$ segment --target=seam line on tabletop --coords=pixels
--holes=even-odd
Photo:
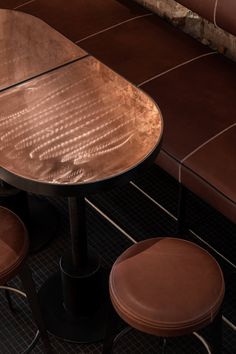
[[[132,21],[138,19],[150,16],[153,16],[153,13],[148,13],[148,14],[137,16],[124,21],[123,21],[111,26],[97,32],[87,36],[79,40],[75,41],[76,45],[77,44],[85,40],[100,34],[105,32],[109,30],[120,26],[121,25]]]
[[[214,54],[218,54],[217,53],[216,51],[212,52],[209,52],[198,56],[188,60],[169,69],[164,71],[163,72],[156,75],[144,81],[137,85],[137,87],[140,87],[149,82],[170,72],[181,67],[186,65],[192,62],[207,56],[209,56]]]
[[[69,65],[86,58],[91,56],[89,55],[91,54],[85,54],[84,56],[80,57],[52,68],[43,72],[32,76],[28,78],[18,82],[10,85],[11,86],[4,87],[0,89],[0,93],[8,90],[18,86],[26,83],[37,78],[50,73],[64,67]]]

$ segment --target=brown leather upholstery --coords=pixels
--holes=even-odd
[[[236,35],[236,23],[235,19],[236,9],[236,1],[234,0],[218,0],[216,15],[216,22],[218,26],[224,29],[234,35]]]
[[[135,84],[139,84],[148,79],[154,76],[162,73],[184,62],[205,54],[213,51],[212,50],[191,39],[189,36],[181,32],[154,14],[128,22],[93,37],[83,40],[79,44],[83,49],[90,53],[120,74]]]
[[[178,2],[200,15],[202,17],[208,20],[213,23],[215,20],[216,25],[227,31],[232,34],[236,35],[236,23],[235,19],[236,7],[236,0],[206,0],[202,1],[196,0],[178,0]]]
[[[224,295],[224,281],[221,269],[215,259],[205,250],[193,243],[178,238],[155,238],[143,241],[132,246],[119,257],[113,266],[110,276],[110,292],[111,300],[118,314],[131,326],[141,331],[159,336],[176,336],[191,333],[211,323],[217,314],[222,303]]]
[[[202,1],[196,0],[178,0],[179,3],[191,10],[197,13],[208,20],[212,22],[214,21],[214,9],[216,0],[206,0]]]
[[[45,0],[38,0],[28,4],[19,10],[27,12],[40,18],[57,30],[73,41],[76,41],[124,21],[131,19],[131,18],[145,14],[150,12],[130,0],[124,0],[120,1],[114,0],[69,0],[69,6],[68,4],[68,0],[55,0],[51,1]]]
[[[236,144],[236,125],[235,125],[204,146],[198,151],[187,159],[183,164],[181,171],[181,180],[184,185],[203,199],[214,205],[215,208],[220,211],[231,219],[236,221],[236,209],[235,205],[236,197],[236,168],[235,164]]]
[[[6,1],[4,0],[0,0],[0,8],[14,9],[12,8],[19,6],[25,2],[25,0],[10,0]]]
[[[2,285],[15,276],[20,268],[26,257],[28,250],[29,244],[28,239],[27,232],[24,225],[17,215],[12,212],[6,208],[0,207],[0,285]]]
[[[212,55],[188,64],[157,78],[141,87],[157,101],[163,114],[165,127],[162,150],[156,161],[160,166],[178,180],[190,190],[205,200],[231,220],[236,223],[236,215],[235,160],[236,149],[234,135],[235,131],[231,126],[236,123],[234,112],[236,108],[235,101],[235,85],[236,65],[232,62],[219,55]],[[182,168],[181,165],[189,168]],[[224,130],[230,128],[225,133]]]

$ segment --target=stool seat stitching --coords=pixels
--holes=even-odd
[[[127,306],[126,307],[123,305],[123,301],[119,301],[117,294],[115,294],[113,290],[110,289],[112,297],[112,299],[116,307],[121,309],[119,310],[124,313],[128,317],[141,323],[155,327],[164,326],[167,326],[164,328],[176,328],[175,325],[182,326],[181,328],[186,328],[192,325],[198,324],[202,322],[206,321],[210,319],[216,315],[220,307],[222,300],[224,296],[224,287],[222,282],[222,284],[221,293],[219,297],[216,301],[214,305],[212,305],[212,308],[208,310],[209,311],[200,317],[196,317],[190,321],[183,321],[173,322],[173,321],[170,323],[162,321],[159,322],[148,319],[136,314]],[[114,301],[115,296],[118,300],[118,302]]]
[[[200,324],[204,322],[213,318],[217,313],[224,297],[225,291],[224,280],[222,271],[218,263],[212,255],[207,251],[198,245],[194,244],[190,241],[182,239],[168,237],[168,239],[177,240],[184,243],[187,243],[196,248],[199,249],[212,259],[217,267],[221,276],[221,286],[220,293],[218,297],[215,302],[207,312],[201,316],[191,320],[192,321],[181,321],[175,323],[177,324],[182,324],[184,328],[188,326]],[[175,328],[173,322],[170,324],[163,322],[158,323],[148,319],[141,316],[137,317],[137,315],[129,308],[124,306],[122,301],[119,298],[115,292],[114,281],[112,277],[114,272],[115,272],[114,268],[117,263],[129,253],[130,249],[135,248],[136,245],[132,245],[118,257],[112,268],[110,276],[110,291],[112,302],[114,302],[114,306],[120,307],[120,311],[132,319],[136,320],[145,324],[150,325],[148,326],[154,325],[155,328],[161,328],[156,326],[164,325],[168,325],[167,329],[168,328]],[[155,240],[160,241],[166,238],[152,238],[151,240]],[[146,243],[146,240],[139,242],[140,243]],[[116,302],[115,297],[119,300]]]

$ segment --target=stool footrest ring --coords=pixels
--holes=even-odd
[[[26,354],[30,353],[30,352],[35,346],[39,339],[39,330],[37,330],[35,335],[33,339],[25,351],[22,352],[22,354]],[[24,297],[25,298],[27,298],[26,294],[22,291],[18,289],[11,287],[3,285],[1,285],[0,288],[1,289],[10,291],[20,295]]]

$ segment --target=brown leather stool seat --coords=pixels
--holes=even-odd
[[[16,215],[5,208],[0,207],[0,283],[1,285],[5,284],[8,280],[12,279],[18,272],[26,258],[29,246],[28,236],[24,225],[20,219]]]
[[[115,262],[110,273],[110,295],[112,303],[116,311],[123,320],[131,326],[143,332],[162,337],[185,335],[200,329],[213,322],[219,311],[224,297],[224,279],[220,267],[214,258],[205,250],[193,243],[182,239],[169,238],[153,238],[135,244],[125,251]]]
[[[44,325],[39,306],[36,292],[29,267],[27,265],[26,261],[29,244],[27,231],[23,223],[18,216],[8,209],[0,206],[0,289],[5,289],[6,291],[7,298],[10,308],[12,308],[11,300],[9,290],[27,297],[34,319],[38,327],[38,332],[37,334],[25,352],[29,352],[35,345],[38,339],[38,334],[40,334],[43,340],[45,353],[50,353],[52,352],[47,333]],[[17,275],[20,277],[25,293],[19,290],[7,286],[7,282]]]

